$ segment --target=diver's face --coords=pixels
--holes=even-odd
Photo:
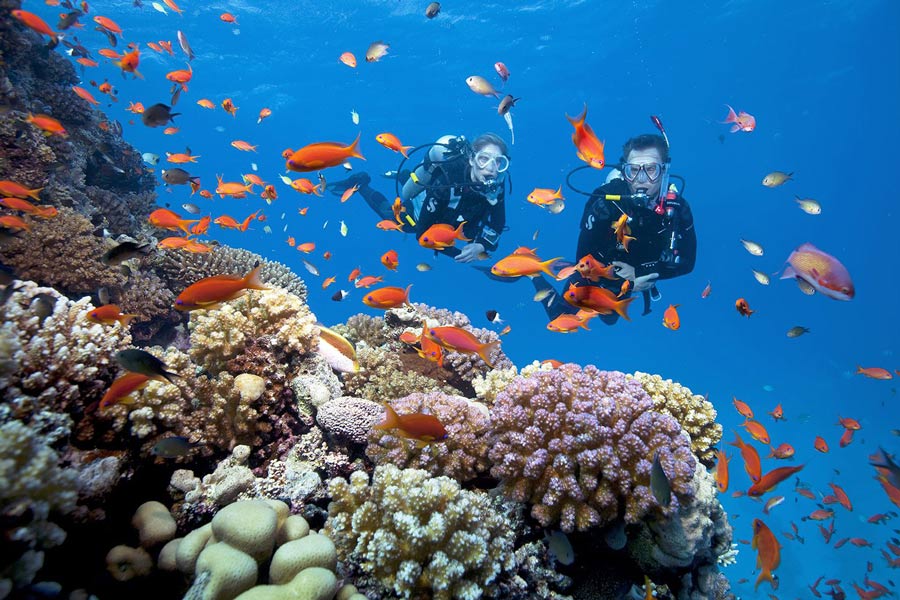
[[[655,182],[651,182],[644,171],[640,170],[633,182],[629,180],[628,184],[632,193],[642,192],[654,200],[658,197],[659,191],[663,180],[662,176],[658,177]],[[662,164],[662,160],[658,149],[654,148],[631,151],[627,157],[625,162],[634,165],[649,165],[655,163]]]
[[[499,173],[499,163],[501,162],[502,150],[496,144],[488,144],[478,150],[474,155],[469,158],[471,176],[473,181],[483,183],[489,180],[497,180]],[[480,156],[480,160],[476,160],[476,156]]]

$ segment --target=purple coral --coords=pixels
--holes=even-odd
[[[501,479],[504,491],[514,500],[532,503],[532,514],[544,527],[559,521],[563,531],[585,530],[623,516],[626,522],[635,523],[658,505],[650,488],[650,474],[653,457],[657,451],[673,492],[670,511],[678,506],[678,499],[693,495],[691,483],[696,462],[690,448],[690,442],[674,418],[653,411],[653,402],[637,381],[627,380],[624,373],[603,371],[589,365],[582,370],[578,365],[567,364],[551,371],[535,373],[528,377],[516,377],[498,396],[491,410],[495,437],[489,456],[494,465],[490,474]]]

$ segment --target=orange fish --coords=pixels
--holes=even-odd
[[[839,440],[839,447],[843,448],[849,445],[853,441],[854,430],[850,429],[845,429],[844,432]]]
[[[212,216],[208,215],[200,219],[198,223],[191,227],[190,232],[194,235],[204,235],[207,233],[209,225],[211,221],[211,217]]]
[[[110,406],[118,403],[129,404],[133,401],[130,397],[133,393],[144,388],[150,380],[149,376],[143,374],[131,372],[128,372],[114,380],[110,387],[99,402],[99,409],[103,410]]]
[[[598,169],[603,169],[605,165],[604,150],[604,143],[599,140],[590,126],[586,122],[587,106],[585,105],[584,112],[578,117],[573,119],[567,115],[565,116],[575,128],[575,132],[571,138],[577,150],[577,157],[582,160],[592,167]]]
[[[358,191],[360,185],[354,185],[343,192],[340,200],[342,204],[347,201],[354,193]]]
[[[182,249],[187,252],[194,253],[207,253],[212,251],[213,247],[191,240],[186,244],[184,245]]]
[[[782,406],[779,402],[776,406],[774,410],[767,413],[772,416],[774,420],[778,421],[779,420],[784,420]]]
[[[275,188],[273,184],[269,184],[264,187],[264,191],[260,194],[261,198],[265,199],[268,201],[275,200],[279,197]],[[305,214],[305,212],[301,212],[300,214]]]
[[[344,64],[349,67],[354,68],[357,66],[357,60],[354,54],[348,51],[341,54],[339,58],[340,62]]]
[[[103,57],[115,60],[119,60],[123,56],[116,51],[110,48],[102,48],[97,52]]]
[[[173,135],[179,132],[180,131],[178,127],[168,127],[164,129],[163,133],[166,135]]]
[[[820,436],[816,436],[814,443],[815,449],[823,453],[828,453],[829,449],[827,442]]]
[[[384,421],[374,426],[375,429],[384,430],[397,429],[400,436],[422,442],[429,442],[441,440],[447,437],[447,431],[438,419],[432,415],[421,413],[398,415],[389,404],[384,403],[386,413]]]
[[[804,520],[809,520],[822,521],[830,519],[834,516],[834,511],[830,509],[816,509],[806,517],[804,517]]]
[[[238,24],[236,18],[232,13],[225,12],[220,15],[220,20],[224,22],[236,25]]]
[[[635,299],[634,297],[618,300],[613,292],[598,286],[579,286],[571,283],[564,295],[564,299],[574,306],[585,309],[592,310],[600,314],[610,314],[614,311],[626,320],[630,321],[627,311],[629,304]]]
[[[392,249],[384,253],[381,258],[381,262],[388,270],[396,271],[399,264],[398,255],[396,251]]]
[[[13,210],[18,210],[32,215],[40,213],[41,209],[37,206],[26,200],[14,197],[8,197],[0,199],[0,206]]]
[[[462,221],[455,229],[450,225],[442,223],[436,223],[431,226],[419,237],[418,242],[422,247],[438,250],[442,250],[448,247],[454,246],[456,240],[467,241],[471,241],[470,238],[466,238],[463,232],[466,221]]]
[[[198,158],[200,158],[199,154],[195,156],[190,154],[189,148],[185,153],[174,153],[166,152],[167,161],[175,164],[196,163]]]
[[[250,151],[257,152],[257,146],[251,145],[248,142],[240,140],[235,140],[231,142],[231,146],[239,150],[244,151]]]
[[[35,114],[28,113],[28,115],[25,119],[25,121],[37,127],[43,131],[45,136],[56,135],[63,137],[67,137],[67,132],[60,122],[54,118],[47,115],[41,114],[33,115]]]
[[[768,445],[770,441],[770,438],[764,426],[757,421],[748,418],[742,425],[753,438],[762,443]]]
[[[375,140],[383,146],[396,152],[400,152],[405,158],[409,158],[407,152],[415,146],[404,146],[400,140],[395,135],[391,133],[384,132],[377,135],[376,136]]]
[[[403,231],[403,224],[397,222],[389,219],[385,219],[378,222],[376,225],[377,228],[386,231]]]
[[[91,59],[84,57],[79,57],[75,61],[84,67],[98,67],[99,63]]]
[[[540,206],[547,206],[552,204],[559,200],[564,200],[563,196],[561,192],[561,185],[555,192],[550,188],[536,188],[527,196],[526,200],[530,203]]]
[[[191,65],[187,63],[187,69],[183,70],[175,70],[166,74],[165,78],[170,81],[179,85],[183,91],[187,91],[187,84],[192,78],[193,73]]]
[[[753,419],[753,412],[749,405],[733,396],[733,404],[739,414],[747,419]]]
[[[318,196],[322,196],[322,186],[315,184],[310,180],[306,178],[299,178],[291,182],[290,187],[296,191],[305,194],[313,194]]]
[[[144,108],[143,104],[139,102],[137,103],[129,102],[129,106],[125,109],[135,114],[141,114],[144,112]]]
[[[422,334],[418,336],[417,340],[420,344],[420,348],[416,350],[419,356],[437,364],[439,367],[443,367],[443,359],[444,351],[443,347],[427,337],[425,334],[426,333],[427,325],[423,324]]]
[[[324,260],[330,260],[332,257],[332,255],[330,251],[325,251],[322,256]]]
[[[632,285],[632,281],[625,279],[622,283],[620,290],[616,297],[621,298],[627,294],[631,289]],[[675,305],[676,307],[681,305]]]
[[[178,249],[182,248],[190,242],[189,238],[179,237],[168,237],[163,239],[158,242],[157,247],[163,249]]]
[[[365,276],[356,280],[355,285],[356,288],[367,288],[384,280],[381,276]]]
[[[426,337],[448,350],[470,354],[477,354],[489,367],[493,368],[490,358],[490,350],[500,345],[500,340],[483,344],[471,333],[467,330],[452,326],[428,328],[424,333]]]
[[[302,243],[296,246],[298,251],[306,253],[310,253],[315,250],[316,244],[313,242],[305,242],[307,243]]]
[[[861,374],[873,379],[886,380],[890,380],[893,376],[888,370],[878,367],[872,367],[864,368],[858,365],[857,370],[855,374]]]
[[[831,487],[837,500],[843,507],[849,511],[853,511],[852,503],[849,498],[844,489],[836,484],[832,483],[827,484]]]
[[[4,215],[0,217],[0,227],[2,227],[13,230],[21,230],[30,231],[31,226],[20,217],[15,215]]]
[[[215,108],[215,104],[208,99],[204,98],[197,101],[198,102],[196,103],[202,107],[212,110],[216,109]]]
[[[789,443],[783,443],[778,446],[779,447],[773,448],[770,446],[771,451],[767,458],[786,459],[793,457],[795,453],[795,449]]]
[[[240,297],[249,289],[258,290],[269,290],[259,278],[259,273],[263,265],[259,265],[252,270],[244,277],[229,275],[222,275],[205,278],[189,286],[176,298],[175,305],[176,310],[187,311],[198,309],[212,309],[224,302]]]
[[[286,169],[298,172],[307,172],[340,165],[352,157],[359,158],[365,160],[358,148],[360,133],[351,145],[345,145],[335,142],[322,142],[310,144],[292,153],[286,163]]]
[[[371,307],[385,310],[409,304],[409,290],[412,284],[404,288],[389,286],[377,289],[367,293],[363,297],[363,303]]]
[[[108,325],[117,322],[123,327],[127,327],[131,320],[140,315],[132,314],[125,314],[121,313],[120,306],[113,304],[106,304],[91,311],[87,314],[87,318],[90,322]]]
[[[736,113],[732,107],[726,104],[729,111],[726,120],[721,123],[733,123],[733,124],[730,130],[733,133],[740,131],[746,132],[750,132],[754,130],[756,125],[756,121],[755,117],[744,111]]]
[[[153,50],[159,53],[161,53],[165,52],[165,50],[155,42],[147,42],[147,46],[151,48]]]
[[[761,569],[760,574],[756,581],[754,589],[755,591],[761,582],[765,580],[769,582],[773,589],[777,589],[777,585],[772,573],[780,564],[780,546],[775,536],[769,528],[759,519],[753,519],[753,534],[751,547],[757,551],[757,568]]]
[[[135,76],[143,79],[143,75],[137,70],[140,60],[140,52],[136,45],[132,45],[130,51],[122,55],[121,59],[115,63],[122,71],[134,74]]]
[[[47,23],[37,15],[27,11],[17,9],[11,11],[11,15],[23,24],[39,34],[47,35],[51,37],[56,37],[57,33],[53,31]]]
[[[838,424],[839,424],[846,429],[851,430],[860,430],[861,426],[857,420],[853,418],[845,418],[839,416]]]
[[[97,15],[99,16],[95,16],[93,20],[102,28],[112,33],[117,35],[122,36],[122,30],[120,26],[115,22],[109,18]]]
[[[100,103],[85,89],[78,86],[72,86],[72,90],[80,97],[89,103],[93,105],[99,105]]]
[[[614,231],[618,245],[620,243],[627,253],[630,242],[635,241],[636,238],[629,235],[631,233],[631,229],[628,223],[630,218],[627,214],[623,213],[611,227]]]
[[[350,272],[347,280],[348,282],[352,281],[356,279],[360,276],[361,272],[361,268],[357,267]]]
[[[739,448],[744,464],[745,470],[753,482],[758,482],[761,477],[761,463],[759,455],[754,447],[744,442],[735,431],[736,441],[731,443],[731,445]]]
[[[740,315],[748,317],[757,311],[751,310],[747,302],[744,298],[739,298],[735,303],[736,310],[738,311]]]
[[[215,193],[222,197],[229,196],[236,197],[248,193],[253,194],[252,188],[252,184],[245,184],[237,182],[224,182],[221,176],[217,175],[218,184]]]
[[[157,209],[149,215],[148,221],[156,227],[172,231],[180,229],[186,234],[190,234],[188,226],[198,222],[197,220],[187,220],[181,219],[177,213],[167,209]]]
[[[257,123],[259,124],[265,119],[269,117],[272,113],[271,109],[265,107],[260,110],[260,111],[258,115],[258,119]]]
[[[761,476],[759,480],[750,487],[746,493],[750,496],[760,496],[770,491],[783,481],[803,469],[805,465],[793,467],[779,467]]]
[[[402,224],[403,222],[400,216],[403,213],[407,212],[405,207],[402,202],[402,200],[398,195],[395,199],[392,205],[392,211],[394,218],[397,223]]]
[[[671,330],[678,330],[680,327],[680,318],[676,308],[681,304],[674,304],[676,305],[671,305],[665,310],[662,322],[663,326]]]
[[[593,311],[581,309],[575,314],[562,313],[547,324],[547,329],[551,331],[562,333],[570,333],[576,331],[579,327],[589,331],[587,324],[597,313]]]
[[[606,265],[594,258],[593,254],[585,254],[574,267],[584,278],[596,283],[601,277],[612,280],[618,279],[614,272],[614,264]],[[560,272],[559,277],[562,278],[562,272]]]
[[[325,279],[322,284],[322,289],[324,290],[336,281],[336,277],[332,276]]]
[[[234,117],[236,117],[236,111],[239,109],[233,103],[232,98],[227,98],[222,101],[221,105],[223,109]]]
[[[517,277],[522,276],[533,277],[542,272],[556,279],[556,275],[551,270],[552,265],[562,257],[558,257],[545,261],[541,261],[538,257],[531,255],[511,254],[494,264],[491,268],[491,273],[496,276],[503,277]]]
[[[159,46],[164,50],[171,56],[175,56],[172,49],[172,45],[171,41],[159,41]]]
[[[180,15],[182,15],[183,11],[180,7],[178,7],[174,0],[164,0],[164,3],[175,12],[179,14]]]
[[[717,459],[715,477],[717,489],[721,493],[727,492],[729,481],[728,464],[729,460],[725,452],[720,449],[717,453]]]

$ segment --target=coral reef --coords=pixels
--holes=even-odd
[[[32,280],[42,285],[52,286],[69,295],[81,295],[93,293],[100,287],[121,287],[126,280],[118,268],[104,265],[100,260],[103,254],[112,244],[107,245],[104,239],[93,235],[93,226],[86,218],[66,207],[59,209],[59,214],[54,218],[33,220],[31,230],[23,233],[4,243],[0,249],[0,259],[15,269],[19,278]]]
[[[318,342],[318,328],[315,323],[315,317],[301,298],[280,288],[251,292],[214,310],[198,310],[191,313],[189,326],[191,333],[191,356],[195,363],[214,373],[224,370],[228,362],[243,353],[251,341],[265,336],[270,338],[269,348],[275,352],[277,364],[287,365],[291,363],[290,355],[296,356],[312,351]]]
[[[114,353],[129,346],[132,338],[120,324],[106,325],[90,323],[86,317],[94,307],[87,297],[73,303],[51,288],[38,287],[34,282],[15,282],[17,287],[7,302],[0,306],[0,354],[6,373],[0,380],[0,390],[20,416],[46,408],[61,411],[80,411],[102,395],[106,385],[103,380],[110,375]],[[42,305],[52,307],[47,315],[38,306],[38,298]]]
[[[517,368],[514,365],[507,368],[496,368],[482,375],[478,375],[473,379],[472,384],[477,398],[489,405],[493,404],[497,396],[518,374]]]
[[[354,343],[363,342],[370,347],[379,347],[387,344],[396,338],[382,317],[374,317],[361,313],[347,318],[346,323],[335,326],[334,330]]]
[[[382,419],[384,412],[383,407],[377,403],[363,399],[348,397],[340,397],[321,405],[316,413],[316,422],[329,436],[340,444],[366,444],[371,428]]]
[[[690,450],[689,441],[673,418],[654,411],[652,401],[636,380],[627,381],[623,373],[601,371],[590,365],[582,369],[576,365],[567,364],[553,370],[515,378],[498,396],[491,410],[495,438],[489,455],[494,464],[490,473],[501,480],[502,488],[512,499],[532,503],[531,513],[544,527],[559,522],[563,531],[586,530],[613,520],[622,512],[627,523],[635,523],[659,505],[649,487],[652,461],[656,452],[673,491],[672,504],[665,512],[678,508],[680,502],[689,500],[693,492],[691,484],[696,460]]]
[[[357,357],[360,367],[360,372],[346,374],[344,380],[344,391],[346,395],[368,399],[377,402],[386,401],[416,392],[433,391],[443,391],[447,393],[455,393],[456,389],[436,378],[429,377],[410,367],[415,367],[433,372],[438,366],[415,355],[399,355],[395,352],[380,348],[370,348],[361,343],[357,347]],[[409,357],[410,361],[406,363],[402,357]]]
[[[75,471],[58,467],[58,454],[46,444],[42,435],[19,421],[11,421],[0,425],[0,513],[4,543],[3,559],[0,563],[0,588],[20,588],[30,583],[43,563],[43,550],[59,545],[64,541],[66,534],[61,528],[49,520],[53,512],[66,513],[74,509],[77,498],[78,476]]]
[[[655,411],[674,417],[691,439],[691,445],[694,455],[710,467],[713,462],[715,453],[713,447],[722,439],[722,425],[716,422],[717,413],[712,404],[703,396],[692,393],[690,389],[670,379],[664,381],[661,376],[638,372],[626,376],[638,380],[653,401]]]
[[[435,416],[446,429],[448,437],[422,445],[401,436],[397,431],[373,429],[370,434],[366,454],[377,465],[391,464],[401,468],[412,468],[425,470],[432,476],[445,475],[463,483],[487,471],[489,464],[487,456],[490,442],[490,418],[486,407],[462,397],[445,394],[441,392],[424,393],[415,393],[391,401],[391,405],[398,414],[426,413]]]
[[[513,532],[503,516],[484,495],[462,490],[457,482],[445,477],[431,478],[426,471],[410,469],[402,470],[388,464],[375,468],[371,484],[366,473],[354,473],[349,480],[334,479],[329,482],[329,491],[333,499],[324,531],[335,543],[344,568],[356,568],[376,578],[388,592],[404,598],[423,592],[435,599],[497,597],[497,582],[502,573],[514,570]]]
[[[173,328],[182,321],[183,315],[174,309],[176,296],[165,284],[160,278],[151,272],[140,271],[133,274],[129,281],[118,302],[123,312],[140,315],[131,324],[132,336],[135,342],[146,342],[154,338],[162,329]]]
[[[219,245],[209,253],[163,252],[156,253],[149,262],[159,276],[166,280],[170,288],[177,292],[205,277],[225,274],[244,275],[257,265],[261,264],[260,278],[266,285],[283,289],[305,302],[307,295],[306,286],[302,279],[282,263],[268,260],[255,253],[242,249]]]

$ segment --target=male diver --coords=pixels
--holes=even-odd
[[[397,181],[405,179],[399,197],[405,210],[402,217],[405,226],[412,226],[418,240],[433,224],[442,223],[456,227],[464,221],[463,235],[471,241],[461,248],[453,246],[437,251],[452,257],[458,262],[468,263],[483,258],[483,253],[496,250],[501,233],[506,229],[505,198],[505,183],[510,161],[507,145],[502,138],[492,133],[485,133],[474,139],[470,145],[463,136],[444,135],[432,144],[424,161],[409,173],[407,178],[397,174]],[[332,183],[329,187],[337,196],[353,185],[359,185],[357,192],[382,219],[395,220],[392,204],[383,194],[369,186],[371,179],[367,173],[359,173],[339,182]]]

